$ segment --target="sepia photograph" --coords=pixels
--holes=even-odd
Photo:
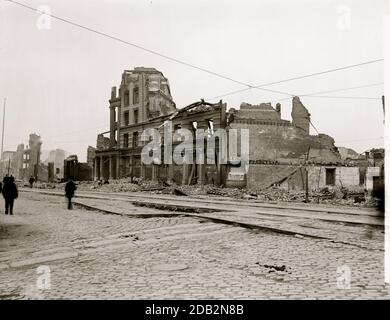
[[[113,0],[0,0],[0,122],[1,128],[0,191],[0,300],[149,300],[142,312],[146,316],[183,317],[193,315],[244,315],[244,300],[390,300],[390,230],[385,223],[385,149],[386,142],[385,107],[390,81],[390,24],[390,1],[384,0],[365,1],[361,0],[224,0]],[[196,300],[184,308],[163,301]]]

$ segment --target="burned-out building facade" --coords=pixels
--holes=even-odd
[[[45,162],[45,163],[48,167],[49,175],[48,180],[51,181],[61,181],[64,177],[64,168],[63,164],[65,159],[65,151],[61,149],[54,149],[56,150],[51,150],[48,157]]]
[[[342,158],[333,138],[325,134],[310,135],[311,118],[309,112],[297,96],[292,98],[291,121],[282,119],[280,103],[273,106],[269,103],[254,105],[242,103],[239,109],[228,109],[225,102],[209,103],[202,100],[181,108],[177,108],[172,96],[168,80],[161,72],[153,68],[142,67],[124,71],[119,89],[113,86],[109,100],[110,120],[110,131],[98,135],[93,162],[93,174],[95,180],[106,180],[126,177],[159,180],[181,184],[214,184],[219,186],[242,187],[261,189],[277,184],[292,189],[309,187],[315,189],[330,185],[335,186],[361,186],[359,166]],[[143,149],[149,141],[142,136],[149,129],[157,129],[163,138],[167,122],[170,122],[174,133],[179,129],[187,129],[194,133],[191,152],[193,163],[187,164],[166,163],[163,158],[148,164],[141,162]],[[221,162],[219,147],[221,143],[230,150],[234,145],[241,157],[240,137],[244,128],[247,133],[249,144],[247,163],[238,166],[228,162]],[[227,134],[228,140],[223,142],[216,132],[221,128],[228,133],[234,131],[239,132],[237,137]],[[200,139],[196,135],[197,129],[204,129],[207,135],[202,138],[201,151],[196,143]],[[182,137],[173,134],[172,142],[173,148],[183,142]],[[213,163],[199,162],[199,157],[205,159],[211,155],[217,160]],[[161,153],[164,157],[165,143],[160,141]]]
[[[278,103],[275,108],[269,103],[264,103],[257,105],[251,105],[246,103],[242,103],[239,110],[233,109],[229,110],[229,124],[231,128],[245,128],[249,129],[250,137],[250,144],[256,148],[250,148],[250,159],[252,163],[263,161],[268,161],[286,164],[294,164],[301,163],[302,159],[319,162],[339,162],[341,159],[332,137],[324,134],[314,135],[310,135],[310,114],[297,96],[292,99],[292,111],[291,113],[292,121],[285,120],[281,118],[281,105]]]
[[[173,181],[181,184],[214,182],[220,184],[224,181],[223,166],[219,164],[210,165],[198,164],[186,164],[167,163],[163,160],[159,163],[145,164],[140,160],[143,147],[148,143],[142,136],[146,129],[157,129],[164,136],[164,125],[168,120],[171,124],[174,132],[180,129],[187,129],[194,132],[196,129],[213,130],[226,127],[226,105],[221,102],[212,104],[201,101],[180,109],[177,109],[172,97],[168,80],[161,72],[153,68],[142,68],[124,71],[119,89],[112,88],[109,108],[110,112],[110,125],[109,138],[99,133],[97,140],[94,163],[94,173],[95,179],[101,179],[105,180],[126,177]],[[173,148],[181,142],[180,138],[172,137],[172,144]],[[164,155],[164,144],[161,144],[161,151]],[[195,147],[193,151],[196,158]],[[205,156],[207,150],[202,152]]]
[[[40,161],[41,153],[41,149],[42,141],[40,136],[34,133],[29,135],[29,140],[28,145],[25,146],[23,143],[19,144],[17,147],[15,158],[16,174],[16,178],[22,180],[28,180],[32,175],[35,179],[39,179],[40,170],[41,168],[41,173],[44,168]]]

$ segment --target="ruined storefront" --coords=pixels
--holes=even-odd
[[[199,158],[206,158],[208,150],[209,143],[213,138],[214,131],[226,127],[226,104],[221,103],[211,104],[203,101],[197,102],[181,109],[177,109],[171,95],[168,80],[161,72],[153,68],[134,68],[136,69],[122,73],[122,80],[119,90],[112,87],[110,103],[110,132],[98,135],[94,161],[94,180],[105,180],[125,177],[140,178],[158,181],[174,182],[180,184],[201,183],[212,183],[223,186],[226,174],[225,166],[220,163],[211,164],[199,163]],[[165,131],[169,121],[173,132],[171,138],[172,150],[183,141],[182,137],[174,133],[181,129],[186,129],[193,133],[192,163],[177,164],[164,158],[147,165],[141,161],[141,153],[148,141],[143,135],[146,130],[155,129],[161,134],[162,139],[168,139]],[[197,129],[203,129],[207,132],[201,156],[195,146]],[[160,151],[162,155],[166,156],[166,141],[162,141]],[[109,138],[103,135],[109,133]]]
[[[178,110],[173,100],[167,78],[159,71],[153,68],[141,67],[124,71],[119,89],[113,86],[109,102],[110,118],[110,131],[98,134],[96,149],[93,158],[93,175],[95,180],[106,180],[127,177],[134,179],[139,178],[161,182],[184,184],[211,184],[230,187],[247,187],[253,189],[263,189],[275,184],[290,189],[303,189],[307,182],[310,190],[328,186],[342,187],[363,186],[365,179],[361,179],[361,168],[356,164],[346,162],[341,156],[333,138],[325,134],[310,135],[311,118],[309,112],[297,96],[292,99],[292,121],[282,119],[280,103],[273,106],[269,103],[254,105],[243,103],[238,110],[232,108],[227,113],[225,102],[209,103],[201,100]],[[167,161],[166,157],[173,153],[167,153],[166,140],[166,129],[169,124],[174,134],[170,135],[172,151],[183,142],[183,136],[175,134],[181,129],[187,129],[192,134],[190,158],[194,161],[181,164]],[[161,155],[149,163],[142,161],[143,151],[151,140],[144,134],[154,128],[162,138],[157,147]],[[222,161],[221,150],[229,150],[228,161]],[[200,129],[207,133],[205,137],[199,137],[196,132]],[[232,149],[236,158],[242,161],[230,162]],[[247,154],[242,144],[244,135],[247,141]],[[216,158],[212,164],[206,163],[205,158]],[[201,140],[201,148],[196,144]]]

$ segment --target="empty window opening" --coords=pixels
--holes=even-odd
[[[334,186],[335,184],[335,179],[336,169],[334,168],[326,168],[326,185],[329,185]]]
[[[139,88],[137,87],[136,86],[133,90],[133,104],[138,104],[139,102]]]
[[[133,132],[133,138],[132,140],[133,148],[138,146],[138,132]]]
[[[134,124],[138,124],[139,120],[139,118],[138,120],[139,114],[138,109],[135,109],[134,112],[133,116],[134,114]]]
[[[129,125],[129,112],[127,111],[125,112],[124,113],[124,123],[125,125]]]
[[[125,148],[128,148],[129,140],[129,134],[125,133],[127,134],[124,134],[123,139],[123,144]]]
[[[125,106],[129,106],[129,99],[130,101],[129,96],[129,92],[127,89],[124,93],[124,104]]]

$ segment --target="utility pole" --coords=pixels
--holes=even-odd
[[[41,142],[38,142],[37,148],[37,152],[36,167],[36,174],[35,181],[38,181],[39,173],[39,164],[40,154]]]
[[[305,177],[306,181],[305,188],[305,202],[308,203],[309,201],[309,185],[308,168],[308,162],[310,150],[310,146],[309,145],[306,157],[305,166]]]
[[[4,134],[5,118],[5,114],[6,102],[6,98],[4,98],[3,111],[3,115],[2,132],[2,137],[1,154],[1,160],[3,160],[3,154],[4,138]]]
[[[382,95],[382,100],[383,112],[385,118],[385,97],[386,96]],[[385,120],[382,121],[385,123]]]

